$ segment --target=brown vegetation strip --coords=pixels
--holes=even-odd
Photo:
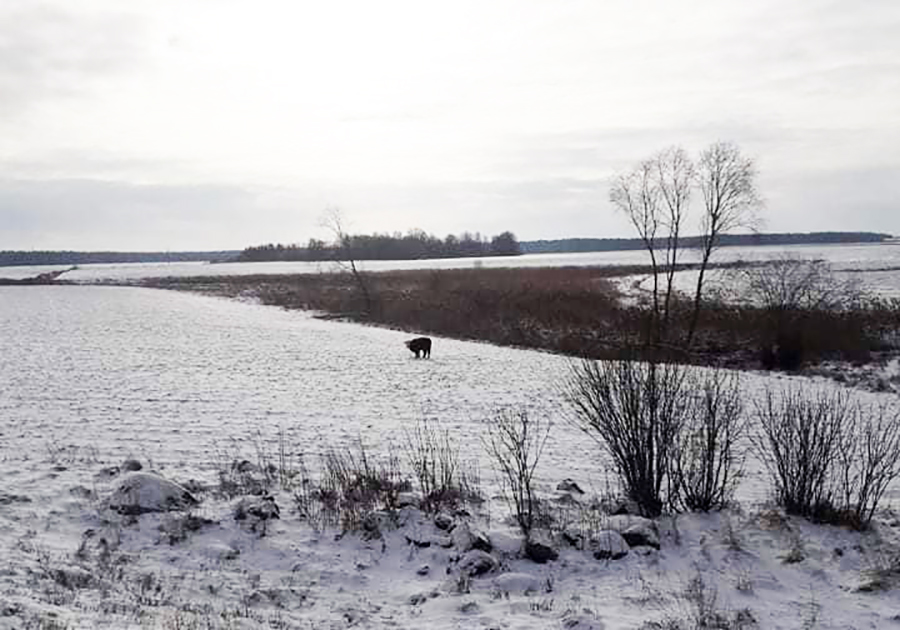
[[[144,280],[141,285],[230,297],[253,297],[268,305],[316,311],[329,316],[421,333],[476,340],[594,358],[613,358],[633,354],[636,341],[646,337],[647,305],[625,305],[610,278],[647,271],[641,267],[563,267],[553,268],[475,269],[396,271],[364,274],[363,280],[372,299],[369,309],[355,278],[348,273],[169,278]],[[873,303],[852,312],[773,312],[762,309],[711,303],[704,309],[692,352],[673,349],[670,356],[684,362],[737,367],[759,367],[761,350],[787,337],[798,340],[805,364],[828,358],[866,362],[877,352],[897,347],[896,331],[900,328],[900,308],[895,304]],[[690,319],[690,303],[686,300],[673,309],[673,339],[684,338]]]

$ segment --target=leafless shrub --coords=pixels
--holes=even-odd
[[[825,510],[830,510],[835,504],[835,473],[841,450],[846,444],[846,436],[851,435],[854,419],[847,395],[839,390],[832,393],[820,389],[812,395],[802,388],[787,388],[778,395],[768,389],[763,400],[755,402],[761,433],[752,437],[756,450],[769,472],[775,487],[775,499],[788,513],[814,518]]]
[[[640,363],[633,361],[605,362],[582,361],[573,365],[568,379],[564,386],[564,395],[574,412],[573,421],[577,427],[598,441],[609,454],[628,496],[636,502],[644,515],[654,517],[662,513],[666,480],[671,461],[676,452],[675,447],[688,413],[690,402],[686,395],[687,373],[686,368],[674,364]]]
[[[757,406],[763,432],[754,439],[756,448],[770,472],[776,487],[776,499],[788,512],[827,522],[863,529],[869,525],[889,484],[900,476],[900,411],[884,405],[874,408],[860,405],[843,392],[828,393],[823,390],[813,393],[803,389],[787,389],[777,398],[770,390]]]
[[[424,418],[410,431],[405,431],[405,439],[404,448],[407,461],[414,474],[423,497],[422,507],[427,511],[437,510],[444,506],[454,506],[467,500],[477,497],[476,482],[472,475],[467,474],[461,464],[459,446],[451,439],[449,429],[436,427],[433,421]]]
[[[701,384],[699,394],[688,409],[683,430],[676,441],[671,470],[672,494],[671,501],[674,507],[695,511],[709,511],[726,507],[731,500],[743,469],[744,457],[737,447],[744,437],[746,424],[740,394],[740,381],[737,374],[714,369]]]
[[[500,475],[505,494],[513,506],[517,523],[525,536],[529,536],[538,519],[539,505],[535,493],[534,474],[550,432],[551,425],[548,421],[532,418],[526,410],[499,409],[495,412],[488,422],[487,435],[483,440],[483,444]]]
[[[737,266],[735,270],[743,290],[744,300],[775,312],[785,312],[799,310],[815,310],[836,311],[851,310],[858,307],[864,295],[858,279],[854,277],[842,278],[834,273],[829,263],[823,260],[813,260],[787,257],[782,259],[767,261],[763,264]]]
[[[410,490],[412,486],[410,480],[404,477],[400,469],[399,458],[391,452],[385,460],[375,460],[360,437],[354,446],[341,450],[331,448],[323,455],[323,468],[319,498],[326,510],[339,520],[344,531],[356,531],[366,514],[378,508],[395,509],[399,493]]]
[[[874,407],[856,407],[854,429],[845,440],[845,446],[841,453],[839,479],[841,507],[845,513],[849,512],[852,524],[859,528],[865,528],[870,523],[889,484],[900,477],[900,411],[885,405]]]

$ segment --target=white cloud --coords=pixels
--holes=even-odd
[[[803,189],[825,175],[852,188],[859,173],[900,172],[900,39],[900,5],[890,0],[724,3],[711,0],[633,0],[589,1],[503,0],[439,3],[408,0],[309,2],[95,0],[73,3],[5,3],[0,19],[15,26],[0,36],[0,95],[10,116],[0,117],[0,161],[6,177],[46,181],[57,179],[115,180],[126,191],[148,186],[184,191],[192,186],[241,190],[278,190],[280,202],[307,218],[327,203],[341,203],[363,228],[389,231],[433,225],[435,231],[510,229],[530,236],[607,235],[625,228],[607,216],[605,181],[612,171],[673,143],[694,151],[717,139],[735,140],[759,161],[772,229],[807,221],[811,210]],[[834,205],[827,219],[851,229],[900,230],[896,217],[884,215],[889,201],[866,197],[873,210]],[[179,214],[178,225],[234,243],[251,235],[237,218],[204,231],[205,215],[171,197],[155,202]],[[258,213],[260,224],[252,233],[286,239],[283,213]],[[300,241],[308,237],[311,220],[289,220]],[[71,231],[71,248],[87,241]]]

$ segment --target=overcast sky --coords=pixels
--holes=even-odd
[[[340,206],[352,231],[514,232],[523,240],[577,236],[631,236],[627,223],[607,202],[610,175],[665,147],[678,144],[695,153],[716,140],[734,141],[757,162],[767,231],[868,230],[900,234],[900,3],[896,0],[427,0],[77,0],[0,2],[0,249],[232,249],[265,242],[301,242],[326,235],[320,224],[325,206]]]

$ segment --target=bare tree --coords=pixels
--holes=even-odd
[[[657,347],[666,341],[674,292],[674,275],[677,267],[682,229],[688,212],[694,178],[694,166],[686,152],[679,147],[671,147],[640,163],[633,171],[615,176],[610,192],[610,201],[629,218],[650,257],[653,286],[652,292],[653,318],[648,344]]]
[[[343,269],[350,271],[363,298],[367,315],[372,315],[374,304],[367,280],[356,264],[356,258],[353,246],[353,237],[346,232],[344,224],[344,218],[340,209],[335,206],[328,206],[323,213],[322,223],[332,234],[335,240],[334,250],[335,254],[335,262]]]
[[[756,186],[756,168],[752,159],[742,155],[738,145],[720,141],[712,145],[701,154],[696,174],[703,201],[703,212],[700,222],[700,250],[701,260],[687,340],[688,347],[693,342],[702,303],[702,294],[705,276],[713,252],[718,248],[721,235],[740,227],[753,227],[757,221],[756,212],[762,204]]]
[[[663,337],[668,329],[672,298],[674,293],[674,276],[677,266],[682,226],[687,216],[695,174],[695,169],[691,160],[683,149],[678,147],[672,147],[656,155],[652,161],[655,172],[655,183],[659,190],[663,210],[662,223],[666,231],[666,260],[665,271],[666,283],[661,332]]]

